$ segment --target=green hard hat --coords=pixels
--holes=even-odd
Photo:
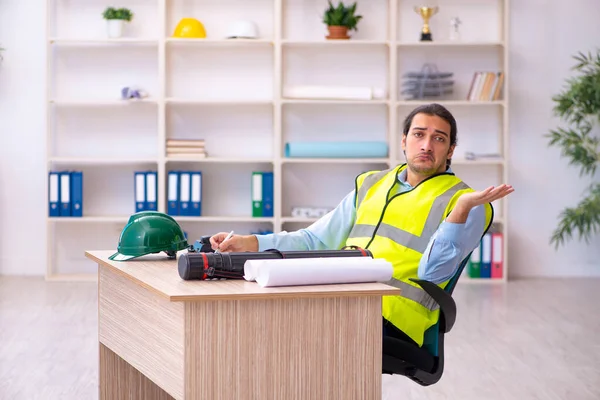
[[[177,251],[185,249],[189,246],[182,230],[178,223],[170,216],[166,214],[154,211],[143,211],[134,214],[130,217],[128,222],[121,232],[118,243],[117,252],[109,257],[110,260],[121,261],[125,261],[148,254],[159,253],[163,251],[171,258],[175,258]]]

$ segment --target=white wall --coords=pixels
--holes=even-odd
[[[543,135],[558,122],[551,114],[551,96],[560,89],[572,63],[571,55],[578,51],[592,49],[600,35],[600,28],[596,22],[600,16],[596,0],[550,1],[537,0],[521,1],[512,0],[510,43],[510,132],[510,182],[516,189],[509,204],[510,250],[511,276],[541,276],[600,275],[600,246],[572,243],[557,252],[548,246],[548,239],[555,224],[555,218],[564,206],[575,204],[587,183],[579,181],[577,171],[560,158],[558,150],[548,148]],[[0,192],[0,274],[44,274],[46,250],[43,246],[46,227],[45,148],[45,1],[30,1],[6,0],[0,3],[0,46],[7,48],[4,61],[0,66],[0,131],[4,140],[0,150],[0,168],[2,188]]]
[[[566,206],[576,206],[581,194],[591,181],[580,180],[578,169],[568,166],[567,159],[560,158],[560,152],[556,147],[549,148],[544,134],[562,122],[552,115],[553,103],[551,97],[563,88],[564,79],[572,74],[571,68],[574,64],[571,56],[580,50],[587,52],[599,46],[600,28],[600,7],[597,0],[539,0],[517,1],[511,2],[511,28],[510,91],[511,101],[510,116],[510,179],[516,190],[509,204],[510,262],[512,266],[512,273],[521,276],[600,276],[600,235],[595,236],[595,244],[587,245],[574,241],[558,251],[548,245],[548,240],[557,222],[558,213]],[[596,182],[600,179],[597,173]]]
[[[0,2],[0,47],[5,48],[3,61],[0,65],[0,134],[2,141],[0,148],[0,222],[0,274],[45,274],[46,198],[45,187],[46,176],[45,161],[46,154],[45,113],[45,0],[31,1],[8,0]]]

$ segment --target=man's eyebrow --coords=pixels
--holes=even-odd
[[[447,133],[441,130],[437,130],[436,128],[435,132],[445,135],[447,138],[449,135]],[[413,130],[420,130],[424,131],[427,129],[423,127],[414,127]]]

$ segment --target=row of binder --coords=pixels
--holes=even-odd
[[[274,198],[274,179],[273,172],[264,172],[256,171],[252,173],[252,183],[251,187],[252,193],[252,217],[273,217],[274,213],[274,206],[273,202]]]
[[[157,199],[158,195],[157,190],[157,171],[135,171],[134,176],[135,207],[136,212],[147,211],[157,211]]]
[[[503,234],[500,232],[487,232],[482,238],[478,247],[473,251],[465,269],[467,276],[471,278],[482,278],[501,279],[503,276]]]
[[[83,217],[83,171],[49,171],[49,178],[48,191],[49,213],[50,217]]]
[[[202,216],[202,175],[201,171],[171,171],[168,173],[167,202],[167,214],[174,216]]]

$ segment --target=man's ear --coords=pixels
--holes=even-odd
[[[448,152],[447,158],[450,159],[452,158],[454,150],[456,146],[457,145],[451,145]]]
[[[406,141],[407,135],[403,134],[402,133],[401,146],[402,150],[405,151],[406,149]]]

